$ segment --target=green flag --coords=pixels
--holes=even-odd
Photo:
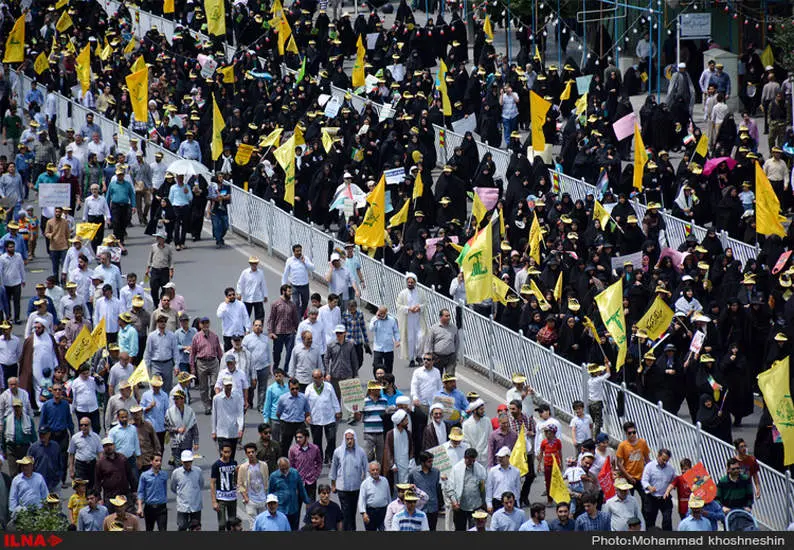
[[[306,56],[304,56],[302,61],[301,66],[297,74],[296,81],[296,85],[300,83],[303,80],[305,76],[306,66]]]

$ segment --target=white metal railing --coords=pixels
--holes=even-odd
[[[667,240],[665,244],[671,248],[676,249],[685,241],[688,231],[697,237],[699,243],[707,233],[706,228],[679,219],[665,212],[660,213],[666,224],[665,236]],[[596,194],[596,187],[582,180],[555,171],[550,169],[550,178],[559,177],[561,191],[569,193],[574,200],[580,199],[584,200],[587,194]],[[731,248],[735,258],[741,261],[744,266],[749,260],[757,258],[760,251],[758,247],[729,237],[725,231],[721,231],[717,234],[724,249]],[[641,220],[644,216],[647,209],[645,205],[632,198],[631,204],[637,213],[637,217]]]
[[[519,371],[525,375],[539,397],[558,410],[570,414],[573,400],[587,401],[586,370],[570,362],[551,351],[467,307],[462,307],[462,326],[466,334],[477,335],[471,338],[463,338],[463,354],[468,364],[487,373],[490,378],[508,386],[512,374]],[[727,459],[734,455],[732,446],[702,431],[699,426],[682,420],[621,386],[607,382],[603,430],[616,440],[623,439],[622,421],[633,420],[652,449],[671,448],[677,465],[679,458],[688,457],[695,462],[702,460],[710,473],[718,479],[724,472]],[[344,245],[319,229],[300,221],[284,210],[238,187],[233,187],[230,208],[230,224],[233,230],[267,247],[269,254],[288,257],[293,243],[300,243],[307,255],[319,266],[328,255],[329,242],[340,248]],[[762,464],[760,473],[763,497],[754,505],[754,513],[759,522],[769,529],[784,530],[794,516],[794,486],[786,476]],[[404,275],[363,254],[359,257],[364,278],[368,283],[360,298],[369,303],[394,308],[398,293],[405,287]],[[443,308],[454,310],[459,304],[427,287],[418,285],[428,323],[433,324],[438,311]],[[619,416],[617,405],[621,394],[624,401],[624,413]],[[320,280],[323,274],[315,273]]]

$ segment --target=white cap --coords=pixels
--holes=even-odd
[[[439,410],[443,411],[444,409],[443,405],[442,405],[439,403],[434,403],[434,404],[430,406],[429,410],[431,413],[435,410]]]
[[[166,288],[170,289],[171,288],[175,288],[175,284],[173,282],[169,282],[162,286],[164,287],[161,288]]]
[[[344,325],[340,324],[338,326],[337,324],[334,330],[335,333],[345,333],[346,331],[346,329]]]
[[[682,62],[678,64],[678,69],[686,69],[686,63]]]
[[[406,411],[402,409],[398,409],[397,411],[392,414],[391,418],[392,422],[395,426],[397,425],[404,420],[407,416],[407,415]]]
[[[402,395],[398,397],[397,397],[395,401],[396,406],[397,405],[410,405],[411,403],[410,399],[408,396]]]
[[[496,455],[497,457],[510,456],[511,452],[510,450],[507,446],[503,446],[497,451]]]
[[[343,179],[348,179],[348,178],[352,179],[353,176],[348,172],[345,172],[343,176]]]
[[[181,453],[180,458],[181,462],[191,462],[194,460],[194,456],[191,450],[183,450]]]
[[[693,280],[691,276],[689,275],[685,275],[680,279],[683,281],[689,281]]]
[[[332,253],[330,257],[330,261],[336,261],[341,259],[339,254],[335,252],[333,253]]]
[[[102,445],[114,444],[114,440],[113,439],[109,437],[105,437],[101,442]]]
[[[482,399],[478,398],[468,406],[468,411],[473,411],[480,407],[485,405],[485,403]]]
[[[229,376],[224,376],[222,380],[223,385],[233,385],[234,383],[233,377]]]
[[[272,494],[268,494],[266,498],[266,503],[274,502],[277,503],[279,502],[277,495],[270,493]]]

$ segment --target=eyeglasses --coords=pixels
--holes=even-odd
[[[82,423],[81,422],[80,427],[90,427],[90,424],[86,424]]]
[[[637,431],[629,431],[628,430],[627,435],[636,435],[637,433]]]
[[[432,358],[430,357],[423,357],[423,361],[432,361]]]

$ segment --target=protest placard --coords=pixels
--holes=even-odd
[[[362,412],[363,410],[365,394],[360,379],[356,378],[355,379],[341,380],[339,382],[339,386],[343,405],[348,410],[352,412]]]
[[[39,185],[38,195],[38,203],[40,207],[69,207],[71,199],[71,185],[67,183],[48,183]]]

